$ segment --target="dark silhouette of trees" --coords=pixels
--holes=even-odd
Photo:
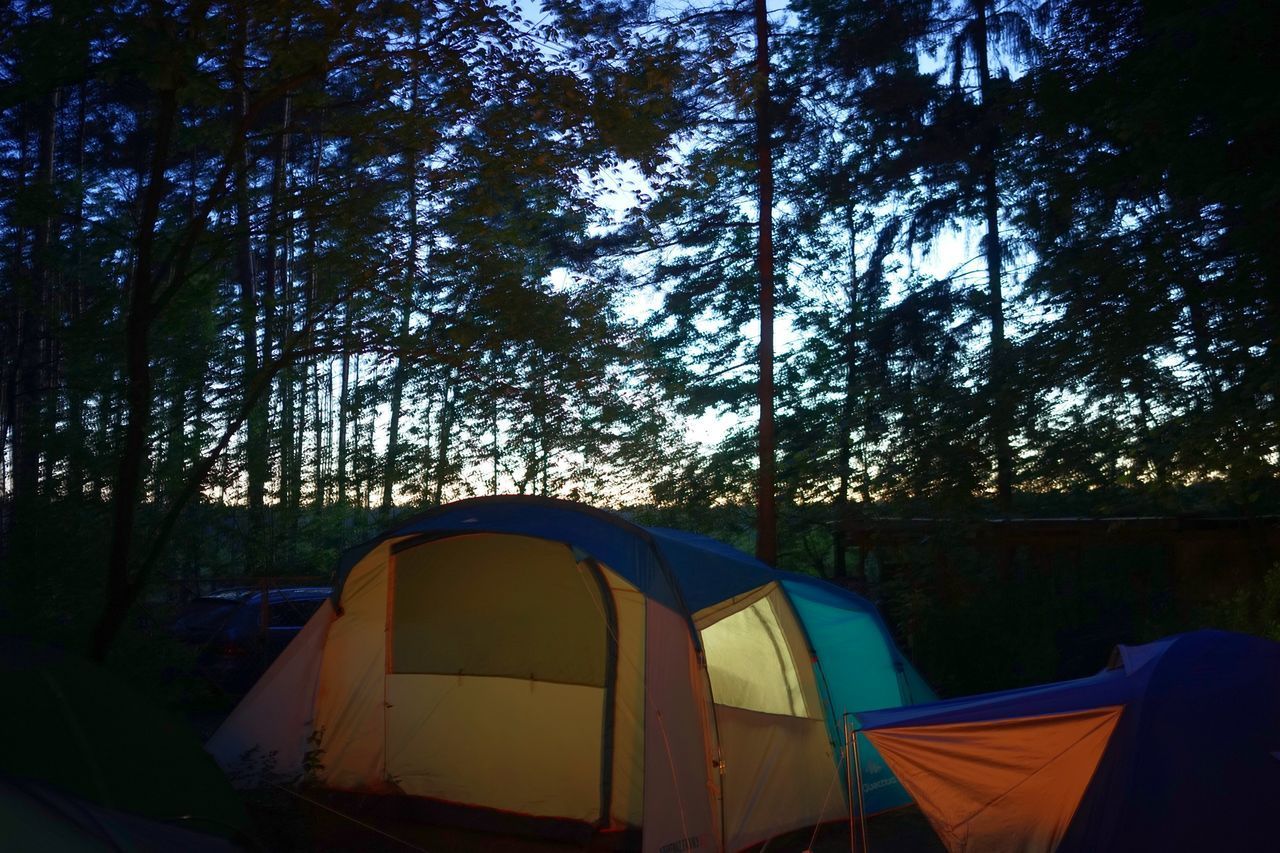
[[[866,569],[835,520],[891,512],[962,516],[1048,511],[1275,511],[1280,310],[1276,71],[1262,0],[1222,4],[1000,0],[800,0],[785,7],[735,1],[664,8],[630,0],[513,4],[491,0],[294,3],[49,0],[0,8],[0,474],[4,564],[0,585],[73,608],[24,555],[47,542],[86,593],[73,621],[104,656],[157,576],[312,571],[375,522],[456,496],[499,491],[740,509],[737,542],[770,561],[852,576]],[[685,426],[704,416],[725,426],[697,448]]]

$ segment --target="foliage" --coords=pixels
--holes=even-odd
[[[341,549],[404,513],[460,496],[512,491],[639,507],[635,517],[687,526],[750,545],[755,455],[757,293],[753,45],[749,4],[463,0],[48,2],[11,3],[0,11],[0,383],[5,614],[68,639],[97,627],[101,652],[132,630],[127,616],[167,581],[188,577],[325,572]],[[936,641],[1008,609],[1007,638],[1044,651],[1070,639],[1021,613],[1057,597],[977,558],[962,571],[956,611],[928,619],[928,586],[895,588],[895,557],[874,562],[848,545],[838,521],[887,515],[1275,513],[1277,505],[1278,274],[1277,77],[1262,0],[1219,5],[1135,0],[798,0],[771,19],[778,325],[776,412],[782,565],[871,583],[878,570],[898,629]],[[714,413],[731,426],[699,447],[686,433],[688,422]],[[1165,625],[1158,606],[1098,581],[1099,591]],[[992,683],[1058,668],[1041,664],[991,674]],[[939,652],[937,671],[965,666]]]
[[[617,105],[635,96],[661,109],[666,72],[644,38],[595,40],[575,31],[571,14],[531,19],[514,7],[478,0],[441,4],[400,0],[319,6],[289,2],[55,3],[16,5],[0,19],[3,67],[0,228],[12,250],[4,259],[4,454],[6,591],[33,589],[19,568],[54,534],[56,517],[82,517],[104,548],[82,547],[71,561],[95,595],[108,580],[92,645],[104,655],[155,576],[183,573],[182,539],[200,544],[196,575],[313,571],[364,532],[372,509],[386,521],[409,499],[424,503],[498,489],[547,494],[571,487],[587,500],[618,488],[609,457],[658,467],[669,430],[645,383],[645,340],[620,311],[626,282],[600,250],[606,220],[589,191],[628,158],[647,158],[665,134],[651,126],[641,147]],[[200,513],[235,527],[227,550],[212,530],[192,526]],[[637,73],[629,58],[643,55],[646,71]]]
[[[1226,601],[1219,602],[1211,611],[1211,623],[1226,630],[1232,630],[1264,637],[1280,642],[1280,564],[1273,565],[1263,578],[1259,588],[1246,588],[1238,591]]]

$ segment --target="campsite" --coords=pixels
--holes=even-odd
[[[1280,231],[1280,78],[1271,0],[16,0],[0,4],[0,773],[0,850],[228,853],[636,851],[640,853],[1082,853],[1271,851],[1280,785]]]

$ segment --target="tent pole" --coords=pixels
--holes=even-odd
[[[849,824],[850,849],[851,853],[857,849],[854,819],[854,794],[851,763],[849,713],[845,712],[842,717],[843,736],[844,740],[843,749],[843,759],[845,766],[847,800]]]
[[[864,853],[869,853],[865,809],[863,798],[863,784],[857,738],[857,730],[852,731],[853,755],[853,765],[855,769],[857,792],[859,821],[861,826],[862,844]]]

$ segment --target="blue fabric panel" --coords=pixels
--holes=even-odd
[[[1148,663],[1158,659],[1177,638],[1172,637],[1137,646],[1119,645],[1116,649],[1126,673],[1131,675]]]
[[[708,537],[662,528],[648,528],[655,544],[670,568],[680,589],[690,614],[777,579],[777,573],[762,562],[732,547]]]
[[[1097,771],[1059,849],[1067,853],[1090,851],[1171,850],[1267,851],[1276,849],[1276,808],[1280,800],[1280,644],[1254,637],[1218,631],[1199,631],[1174,637],[1158,657],[1147,660],[1129,679],[1143,685],[1142,693],[1119,722]]]
[[[1122,670],[1115,670],[1076,680],[899,708],[857,713],[863,729],[872,729],[983,721],[1075,711],[1110,705],[1126,704],[1140,692]]]

